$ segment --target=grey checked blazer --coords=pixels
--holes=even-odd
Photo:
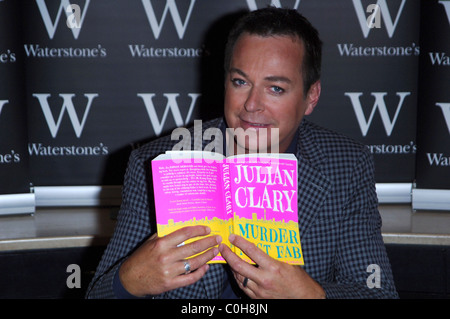
[[[304,268],[310,276],[323,286],[328,298],[398,298],[380,230],[381,224],[375,188],[373,163],[370,154],[365,146],[341,135],[319,127],[304,119],[299,128],[297,145],[299,198],[298,203],[300,236],[305,263]],[[173,141],[167,136],[150,143],[132,152],[126,173],[123,191],[123,199],[115,232],[103,256],[87,292],[87,298],[115,298],[112,282],[115,274],[126,257],[156,230],[154,217],[153,194],[150,172],[150,162],[153,157],[172,148],[178,141]],[[178,289],[153,297],[158,298],[220,298],[224,282],[227,278],[223,265],[214,264],[200,281],[190,286]],[[367,282],[371,272],[367,269],[371,264],[379,265],[381,275],[380,288],[369,288]],[[219,127],[224,124],[222,119],[217,119],[202,124],[203,131],[210,127]],[[212,141],[203,141],[204,146]]]

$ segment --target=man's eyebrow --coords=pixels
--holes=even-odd
[[[284,82],[288,84],[292,83],[292,82],[289,78],[282,76],[268,76],[264,78],[266,81],[273,82]],[[237,68],[231,68],[229,72],[232,73],[236,73],[246,78],[248,78],[248,75],[244,72],[241,70]]]
[[[246,78],[248,77],[246,73],[241,70],[237,68],[230,68],[229,73],[237,73],[242,76]]]
[[[292,83],[292,82],[289,78],[282,76],[269,76],[264,79],[271,82],[284,82],[288,84]]]

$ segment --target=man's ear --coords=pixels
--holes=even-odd
[[[311,86],[307,94],[307,107],[305,113],[305,115],[310,115],[313,111],[317,104],[319,100],[321,92],[321,84],[320,80],[319,80],[314,83]]]

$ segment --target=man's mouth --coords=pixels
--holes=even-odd
[[[242,128],[245,130],[248,129],[253,129],[258,130],[264,128],[268,129],[270,126],[271,125],[266,123],[254,122],[248,121],[241,119]]]

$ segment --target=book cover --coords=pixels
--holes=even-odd
[[[293,154],[256,154],[242,155],[226,158],[214,153],[193,151],[192,152],[183,151],[179,152],[167,152],[152,160],[152,168],[158,236],[164,236],[185,226],[205,225],[211,228],[211,235],[221,235],[223,243],[227,245],[239,256],[252,264],[254,262],[228,241],[229,234],[234,233],[252,242],[269,255],[281,261],[297,265],[304,265],[299,235],[298,222],[298,209],[297,160]],[[225,263],[224,258],[218,255],[209,263]]]

